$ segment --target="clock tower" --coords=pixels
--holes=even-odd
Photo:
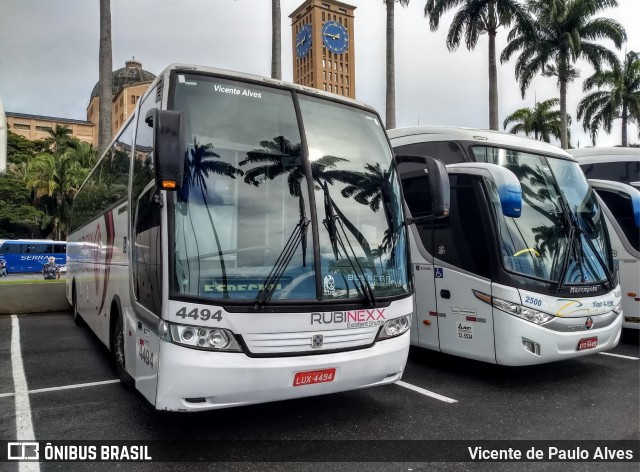
[[[356,7],[334,0],[307,0],[289,16],[292,20],[293,54],[293,83],[312,87],[355,99],[354,21],[354,11]]]

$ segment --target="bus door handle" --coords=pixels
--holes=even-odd
[[[441,290],[440,293],[441,297],[445,299],[450,299],[450,297],[451,295],[449,290]]]
[[[127,236],[124,236],[123,239],[123,253],[126,253],[127,251]]]

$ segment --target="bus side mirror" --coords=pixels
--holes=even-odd
[[[186,149],[186,133],[184,112],[180,111],[164,110],[153,108],[148,111],[145,117],[145,121],[149,127],[153,127],[153,149],[155,161],[155,171],[156,185],[161,189],[171,191],[179,191],[183,181],[184,165]]]
[[[521,216],[522,208],[522,191],[520,183],[518,179],[513,172],[499,165],[488,163],[464,162],[466,163],[452,164],[447,167],[449,174],[458,174],[477,175],[492,180],[496,186],[501,206],[502,214],[508,217],[517,218]]]
[[[429,184],[432,207],[432,211],[429,215],[412,218],[408,218],[406,223],[410,224],[422,221],[446,217],[449,215],[450,201],[450,184],[447,169],[442,161],[426,156],[416,156],[396,155],[395,157],[397,164],[408,163],[416,163],[425,166]]]

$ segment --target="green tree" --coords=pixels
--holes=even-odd
[[[11,175],[11,170],[8,175],[0,178],[0,238],[6,239],[35,238],[40,236],[39,232],[40,226],[45,216],[43,211],[34,207],[31,203],[31,192],[25,185],[24,181]]]
[[[8,130],[7,139],[7,159],[8,163],[13,163],[18,164],[27,162],[39,153],[49,151],[49,145],[43,140],[32,141],[20,135]]]
[[[584,97],[578,104],[577,113],[578,118],[583,120],[583,129],[590,134],[594,145],[599,129],[603,128],[607,134],[611,133],[613,120],[622,119],[621,143],[624,148],[628,146],[628,133],[627,124],[632,123],[640,124],[640,57],[637,52],[631,51],[626,54],[623,64],[616,63],[611,69],[597,71],[583,83],[583,91],[587,92],[595,88],[599,89]]]
[[[496,37],[498,29],[503,26],[508,27],[514,22],[520,31],[529,32],[533,23],[526,10],[518,0],[427,0],[424,12],[429,21],[431,30],[436,31],[439,26],[440,19],[447,11],[459,7],[449,28],[446,42],[448,49],[452,51],[458,48],[463,37],[467,50],[473,50],[476,46],[480,35],[487,32],[489,44],[489,127],[493,130],[499,130],[497,73],[496,54]]]
[[[72,136],[73,130],[67,127],[56,124],[55,128],[48,128],[49,137],[45,138],[45,142],[48,143],[54,155],[58,155],[63,152],[69,147],[73,147],[77,142]]]
[[[537,102],[533,108],[526,107],[517,110],[505,118],[503,125],[505,130],[510,123],[514,124],[509,131],[511,134],[523,133],[527,136],[533,135],[536,140],[541,140],[549,143],[552,136],[560,142],[561,134],[561,127],[560,112],[557,108],[560,99],[554,98],[541,102]],[[571,117],[568,115],[568,122],[571,123]]]
[[[596,70],[600,70],[604,63],[615,64],[617,60],[615,54],[604,46],[593,41],[608,39],[619,49],[626,38],[626,33],[620,24],[609,18],[593,17],[605,8],[617,6],[617,0],[532,0],[529,7],[536,18],[534,29],[525,30],[518,24],[510,31],[507,46],[502,52],[501,61],[505,62],[516,52],[521,51],[515,65],[516,78],[519,82],[523,98],[532,80],[538,72],[556,76],[560,93],[561,142],[562,149],[568,149],[567,84],[577,75],[577,71],[572,65],[580,58],[590,63]]]
[[[88,174],[88,169],[82,168],[75,158],[71,149],[59,156],[55,156],[49,153],[41,153],[28,163],[26,175],[26,186],[34,191],[36,201],[48,197],[53,207],[52,212],[54,237],[59,240],[66,239],[68,228],[68,215],[71,201],[77,190]]]
[[[395,3],[397,2],[403,7],[407,6],[410,0],[384,0],[386,7],[386,116],[386,129],[392,129],[396,127],[395,85],[395,49],[394,31]]]

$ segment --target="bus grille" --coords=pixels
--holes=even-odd
[[[329,350],[337,350],[361,347],[372,344],[378,331],[378,327],[372,328],[349,329],[325,331],[314,331],[290,333],[258,333],[244,334],[243,338],[249,350],[256,354],[276,354],[281,353],[304,352],[314,353]],[[319,349],[312,347],[313,337],[322,334],[322,345]]]

